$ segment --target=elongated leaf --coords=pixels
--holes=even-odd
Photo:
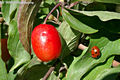
[[[19,5],[19,4],[13,2],[18,2],[21,0],[1,0],[6,3],[2,4],[2,14],[7,24],[9,24],[9,22],[15,17],[14,13],[15,15],[17,8]],[[10,2],[12,2],[14,3],[10,4]]]
[[[79,15],[93,16],[98,16],[101,21],[106,21],[114,19],[120,19],[120,14],[115,12],[105,11],[80,11],[71,9],[71,11],[78,13],[79,13]]]
[[[102,31],[93,35],[92,36],[90,42],[89,48],[85,55],[84,55],[78,60],[76,62],[76,59],[74,64],[74,60],[68,71],[67,80],[71,79],[72,77],[72,80],[81,79],[85,73],[89,71],[94,67],[101,63],[105,62],[107,58],[113,55],[120,55],[120,47],[117,46],[120,46],[120,42],[119,35],[108,33],[110,32],[104,31]],[[91,55],[91,48],[94,46],[98,46],[100,50],[101,54],[100,58],[96,59],[92,58]]]
[[[18,28],[20,37],[20,41],[21,41],[26,51],[27,50],[29,52],[30,52],[30,48],[31,46],[30,41],[31,33],[33,25],[34,20],[39,8],[39,6],[42,0],[21,0],[23,1],[32,2],[35,4],[21,4],[19,9],[18,16],[18,23],[17,21],[18,25]]]
[[[118,25],[120,22],[120,20],[109,20],[111,21],[107,21],[103,23],[103,28],[108,31],[112,33],[115,33],[120,34],[120,26]]]
[[[109,3],[120,4],[120,0],[72,0],[72,2],[80,1],[87,2],[98,2]]]
[[[17,75],[17,74],[14,73],[14,71],[10,71],[12,72],[9,72],[7,76],[8,76],[8,80],[15,80],[15,79]]]
[[[1,23],[0,26],[0,80],[7,80],[7,72],[5,64],[2,59],[1,56],[1,52],[2,54],[1,49]]]
[[[70,13],[63,9],[62,14],[67,23],[74,29],[79,31],[83,33],[90,34],[98,32],[98,30],[94,29],[88,25],[85,24],[81,22],[77,19],[73,17]]]
[[[5,64],[1,58],[1,55],[0,57],[0,80],[8,80],[7,75],[6,67]]]
[[[17,22],[14,20],[13,19],[10,23],[9,28],[8,35],[9,33],[8,42],[8,47],[10,54],[14,59],[14,64],[12,68],[11,67],[11,72],[13,70],[22,64],[25,63],[30,60],[30,56],[28,52],[27,54],[27,52],[23,47],[19,39],[19,35],[17,27]]]
[[[55,1],[53,0],[45,0],[45,3],[52,5],[50,4],[55,3]]]
[[[27,71],[26,72],[23,77],[18,78],[17,80],[28,80],[26,79],[31,80],[39,80],[44,77],[45,73],[48,71],[49,67],[44,65],[37,65],[32,67]],[[35,76],[35,74],[36,74],[36,75]]]
[[[58,29],[62,36],[65,40],[65,42],[66,42],[68,46],[71,51],[74,51],[74,48],[75,50],[78,44],[79,39],[81,35],[81,33],[71,28],[69,24],[65,21],[63,22],[62,23],[59,28],[60,29]]]
[[[1,23],[0,25],[0,57],[1,55]]]
[[[62,59],[66,56],[69,55],[70,51],[71,52],[68,47],[67,44],[63,38],[61,34],[61,40],[62,46],[62,50],[59,58]]]
[[[65,21],[63,22],[62,23],[59,27],[58,31],[59,31],[63,38],[64,41],[65,39],[65,43],[67,43],[62,46],[63,47],[61,57],[64,57],[69,54],[66,54],[72,52],[78,47],[79,38],[80,40],[81,33],[71,28],[69,24]]]
[[[55,72],[52,72],[48,79],[49,80],[58,80],[57,76],[53,73]]]
[[[42,79],[47,72],[50,67],[49,66],[42,63],[39,63],[41,62],[36,59],[38,58],[34,58],[30,61],[28,62],[30,63],[28,63],[21,68],[18,72],[17,74],[19,75],[16,77],[16,80],[34,80],[32,79],[37,80],[38,80]]]
[[[120,4],[120,0],[93,0],[97,2],[109,3]]]
[[[96,80],[94,79],[98,76],[100,77],[98,79],[102,76],[99,76],[102,71],[107,70],[105,69],[110,69],[113,61],[114,57],[110,57],[112,58],[109,58],[106,62],[95,67],[91,70],[89,70],[91,71],[87,73],[86,76],[83,77],[83,80]]]
[[[108,69],[106,69],[99,74],[96,78],[95,80],[114,80],[110,78],[105,79],[106,77],[112,74],[116,74],[120,73],[120,66],[117,67]]]
[[[120,34],[120,28],[119,30],[120,27],[118,26],[120,22],[120,14],[118,13],[106,11],[81,11],[69,9],[67,9],[71,14],[82,22],[88,25],[97,29],[102,29],[103,28],[108,31],[113,33],[117,33]],[[103,15],[104,14],[106,15]]]

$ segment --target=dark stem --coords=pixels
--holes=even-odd
[[[47,79],[52,72],[53,70],[54,72],[55,67],[53,66],[54,67],[50,67],[50,68],[46,74],[45,75],[43,79],[43,80],[47,80]]]
[[[55,9],[61,5],[61,2],[59,2],[50,12],[45,19],[43,24],[46,24],[48,18]]]
[[[48,71],[45,75],[42,80],[47,80],[47,79],[52,72],[52,70],[53,72],[55,68],[59,61],[60,63],[60,60],[58,59],[57,60],[53,65],[54,66],[50,67]]]

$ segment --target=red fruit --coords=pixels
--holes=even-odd
[[[46,24],[41,24],[37,26],[36,26],[33,31],[31,37],[31,39],[33,50],[37,57],[41,60],[46,62],[57,58],[59,57],[61,50],[61,43],[60,39],[59,34],[54,26]]]
[[[93,46],[91,52],[92,57],[94,58],[98,58],[100,55],[100,51],[98,47],[97,46]]]

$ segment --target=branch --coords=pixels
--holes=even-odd
[[[116,61],[115,59],[112,64],[112,66],[117,67],[119,64],[120,66],[120,62]]]
[[[78,48],[82,50],[84,50],[85,48],[89,48],[88,47],[82,44],[79,44]]]
[[[42,80],[47,80],[47,79],[52,72],[52,70],[53,72],[55,68],[59,61],[60,63],[60,60],[58,59],[57,60],[53,65],[54,66],[50,67],[48,71],[45,75]]]
[[[47,80],[47,79],[52,72],[53,70],[54,72],[55,67],[54,66],[50,67],[50,68],[46,74],[45,75],[43,79],[43,80]]]
[[[48,18],[55,9],[61,5],[61,2],[59,2],[50,12],[45,19],[43,24],[46,24]]]

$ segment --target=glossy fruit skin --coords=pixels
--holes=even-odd
[[[41,60],[47,62],[54,59],[58,58],[61,52],[61,43],[59,34],[54,26],[47,24],[41,24],[37,26],[36,26],[32,32],[31,39],[33,50],[37,57]]]
[[[98,47],[97,46],[93,46],[91,52],[92,57],[94,58],[98,58],[100,55],[100,51]]]

